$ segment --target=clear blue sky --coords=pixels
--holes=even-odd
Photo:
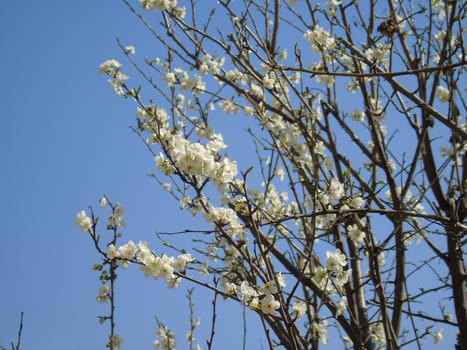
[[[20,312],[24,311],[22,350],[103,349],[106,341],[107,327],[98,325],[97,315],[107,313],[107,306],[96,303],[95,298],[99,285],[98,274],[89,268],[99,259],[88,238],[73,225],[76,212],[92,205],[97,208],[99,197],[106,193],[112,200],[121,202],[127,209],[126,239],[155,241],[153,231],[170,231],[191,227],[179,216],[178,205],[145,174],[154,170],[153,161],[143,145],[127,126],[134,121],[135,105],[114,95],[103,76],[98,74],[99,63],[110,58],[117,58],[126,63],[116,43],[117,36],[126,44],[135,44],[138,53],[158,49],[138,21],[122,2],[113,0],[47,1],[27,1],[3,0],[0,12],[0,43],[2,50],[0,61],[0,113],[1,117],[0,140],[2,165],[0,173],[0,211],[2,218],[0,237],[0,345],[9,346],[10,341],[16,340]],[[152,349],[156,324],[154,318],[156,313],[183,338],[188,329],[187,304],[183,298],[185,288],[167,292],[164,282],[145,280],[141,273],[133,270],[121,275],[117,309],[118,332],[123,336],[125,349]],[[241,349],[241,310],[233,311],[229,302],[224,302],[219,312],[224,326],[218,333],[219,349]],[[209,326],[208,313],[209,303],[197,303],[194,314],[202,317],[202,330]],[[250,348],[260,348],[254,328],[249,328]]]
[[[127,239],[155,241],[153,231],[188,228],[180,219],[177,206],[145,173],[155,170],[153,161],[141,142],[127,127],[134,122],[135,106],[113,94],[104,76],[98,74],[98,64],[109,58],[123,58],[116,42],[117,37],[137,48],[150,43],[138,21],[120,1],[107,0],[57,1],[24,1],[4,0],[0,12],[0,42],[2,49],[0,61],[0,111],[1,117],[0,140],[2,165],[0,175],[1,243],[0,264],[0,345],[8,346],[12,340],[16,341],[20,312],[24,311],[22,350],[103,349],[106,341],[107,328],[98,324],[97,315],[106,313],[107,307],[97,303],[95,297],[99,286],[98,275],[89,268],[99,260],[87,236],[78,231],[74,225],[75,213],[91,205],[98,207],[97,201],[104,193],[127,208]],[[184,289],[167,292],[164,283],[147,280],[136,269],[121,275],[122,279],[117,310],[118,332],[123,336],[125,349],[152,349],[156,325],[154,317],[156,313],[183,337],[188,329],[187,307],[183,297],[177,297],[178,303],[167,300],[167,296],[184,295]],[[220,332],[222,339],[234,349],[239,347],[238,332]],[[200,305],[195,311],[199,315],[205,306]],[[228,327],[240,327],[241,323],[235,322]],[[209,326],[205,316],[204,325]]]

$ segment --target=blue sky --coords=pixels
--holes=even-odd
[[[115,39],[149,50],[158,50],[154,42],[122,2],[113,0],[49,1],[25,1],[3,0],[0,15],[0,42],[2,49],[0,64],[0,111],[2,122],[0,137],[2,168],[0,175],[0,210],[2,217],[0,268],[0,345],[7,346],[16,339],[20,312],[24,311],[23,350],[93,349],[104,348],[108,327],[98,325],[97,315],[107,312],[106,306],[96,303],[95,298],[99,285],[97,273],[90,270],[90,266],[100,261],[87,236],[79,232],[74,223],[75,213],[91,205],[98,208],[98,199],[104,194],[127,207],[125,239],[155,241],[154,231],[171,231],[190,227],[189,219],[179,215],[178,205],[145,174],[154,170],[153,161],[142,143],[127,127],[134,122],[135,106],[114,94],[106,82],[106,77],[98,74],[99,63],[110,58],[123,58]],[[182,336],[188,331],[187,304],[183,298],[186,288],[168,292],[164,283],[147,280],[134,268],[119,278],[117,313],[118,332],[123,336],[125,349],[152,349],[156,314]],[[241,309],[226,302],[220,305],[221,321],[228,326],[218,330],[223,349],[239,349],[241,342]],[[203,304],[196,299],[195,316],[208,314],[209,303]],[[259,341],[253,327],[249,331],[251,348],[259,348]],[[209,327],[208,320],[202,317],[202,331]],[[195,296],[203,294],[196,289]]]

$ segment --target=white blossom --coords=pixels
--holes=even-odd
[[[347,306],[347,298],[346,296],[342,296],[339,301],[335,316],[337,317],[339,316],[346,310]]]
[[[274,296],[271,294],[266,294],[266,295],[261,301],[261,309],[263,313],[267,314],[271,314],[275,312],[280,306],[280,305],[279,301],[275,300]]]
[[[441,328],[435,333],[434,338],[434,343],[436,344],[440,342],[441,340],[442,342],[443,336],[443,328]]]
[[[305,314],[307,310],[307,306],[305,302],[301,300],[298,299],[297,298],[292,306],[292,312],[294,316],[298,319],[302,318]]]
[[[328,324],[327,320],[320,320],[322,321],[318,324],[317,322],[313,322],[312,327],[313,332],[314,336],[318,338],[324,345],[328,344],[328,337],[327,328]]]
[[[260,291],[264,294],[274,294],[278,292],[278,289],[275,281],[272,280],[267,282],[260,287]]]
[[[100,73],[109,74],[109,75],[114,73],[114,72],[119,70],[121,67],[121,63],[116,60],[112,59],[104,62],[99,66],[99,71]]]
[[[449,102],[451,96],[450,95],[450,91],[446,88],[443,86],[439,85],[436,89],[436,95],[441,102]]]
[[[135,47],[130,45],[125,47],[125,52],[128,54],[135,54],[136,52]]]
[[[109,301],[110,294],[110,290],[111,290],[109,285],[104,285],[100,287],[100,288],[97,295],[96,296],[96,300],[100,303],[105,303]]]
[[[110,344],[111,343],[113,348],[115,349],[117,348],[121,348],[123,344],[123,340],[121,338],[118,334],[113,334],[110,340]]]
[[[383,324],[382,322],[375,322],[377,323],[370,324],[370,336],[372,340],[376,342],[381,344],[385,344],[386,343],[386,339]]]
[[[336,43],[335,39],[331,33],[325,30],[321,27],[319,25],[315,25],[312,31],[308,30],[304,33],[304,37],[311,45],[313,51],[318,52],[322,50],[331,50],[335,48]]]
[[[365,119],[365,113],[357,109],[354,109],[351,114],[352,118],[355,122],[363,122]]]
[[[99,200],[99,205],[102,207],[104,207],[108,205],[108,201],[106,197],[105,196],[103,197]]]
[[[148,10],[167,10],[175,8],[177,4],[177,0],[139,0],[140,3],[143,9]]]
[[[328,271],[329,271],[338,273],[343,271],[343,267],[347,265],[346,257],[345,254],[341,253],[340,249],[338,247],[335,252],[326,251],[326,255],[327,259],[326,258],[327,266],[326,264]]]
[[[79,227],[81,231],[85,232],[89,230],[92,227],[91,220],[86,214],[83,210],[76,215],[76,217],[75,224]]]
[[[347,232],[349,237],[354,243],[358,245],[358,244],[362,243],[365,236],[365,233],[361,230],[360,229],[357,224],[347,225]]]
[[[175,338],[175,334],[171,331],[165,326],[160,326],[158,330],[156,332],[156,336],[159,338],[154,342],[154,346],[156,349],[167,350],[175,350],[176,344]]]

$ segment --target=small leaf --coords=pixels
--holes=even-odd
[[[103,267],[102,264],[95,264],[93,265],[92,266],[92,270],[97,271],[101,271]]]

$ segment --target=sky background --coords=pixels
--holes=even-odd
[[[131,239],[155,242],[154,231],[173,231],[190,227],[189,217],[179,215],[178,205],[145,174],[154,170],[154,163],[143,144],[128,128],[134,121],[135,105],[114,94],[103,76],[97,73],[99,64],[110,57],[126,62],[116,43],[117,36],[125,43],[136,46],[137,53],[157,51],[157,46],[135,17],[122,2],[113,0],[47,1],[25,1],[3,0],[0,12],[0,43],[2,50],[0,61],[0,113],[2,120],[0,131],[0,151],[3,162],[0,173],[0,210],[2,221],[0,236],[0,345],[8,346],[17,336],[20,313],[24,312],[22,350],[103,349],[106,342],[107,327],[98,325],[97,316],[107,313],[107,305],[98,304],[94,299],[99,287],[98,274],[89,267],[100,260],[89,239],[74,226],[75,214],[91,205],[102,215],[106,214],[98,208],[98,200],[104,194],[125,206],[127,226],[124,241]],[[164,282],[147,281],[137,269],[130,269],[127,273],[121,274],[117,291],[117,331],[124,338],[124,349],[152,349],[156,324],[155,313],[182,337],[188,331],[187,304],[183,298],[188,284],[182,282],[182,288],[167,291]],[[223,349],[241,349],[242,310],[228,302],[222,302],[218,314],[226,326],[218,330],[217,338]],[[195,315],[202,318],[201,332],[206,331],[210,304],[196,301],[201,291],[195,290]],[[260,348],[254,327],[248,329],[249,348]]]

